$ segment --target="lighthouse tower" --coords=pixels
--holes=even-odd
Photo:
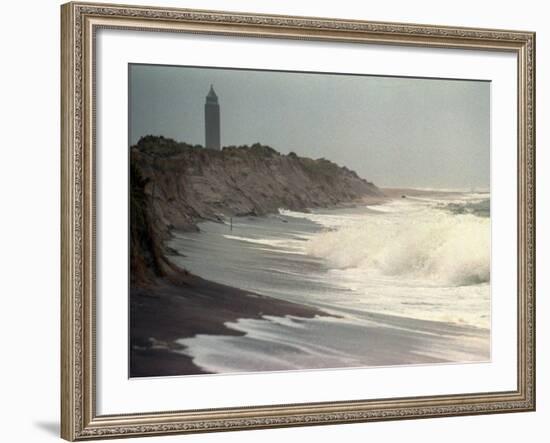
[[[221,149],[220,138],[220,109],[217,96],[212,85],[211,86],[209,92],[206,97],[205,110],[205,148],[219,150]]]

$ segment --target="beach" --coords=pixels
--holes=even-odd
[[[303,212],[282,210],[277,214],[233,218],[232,223],[202,222],[199,232],[176,232],[166,245],[175,253],[167,258],[174,264],[189,271],[186,284],[173,285],[161,280],[149,291],[142,288],[132,292],[132,376],[148,376],[385,366],[419,364],[484,362],[490,360],[489,220],[484,212],[489,196],[484,194],[396,190],[394,198],[372,204]]]
[[[202,374],[210,372],[193,363],[192,358],[180,352],[184,347],[175,341],[184,337],[192,337],[198,334],[231,335],[238,336],[243,334],[226,326],[227,322],[235,321],[241,318],[261,318],[265,315],[280,316],[293,315],[304,319],[326,314],[315,308],[274,299],[216,283],[188,274],[184,281],[180,281],[176,284],[160,279],[148,288],[132,288],[130,296],[130,342],[131,346],[130,359],[130,377]]]

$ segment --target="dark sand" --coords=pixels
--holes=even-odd
[[[231,335],[243,335],[239,332],[228,328],[224,324],[242,318],[260,318],[265,315],[280,316],[290,315],[305,318],[312,318],[318,315],[328,315],[316,308],[275,299],[212,282],[190,274],[185,277],[185,282],[174,284],[162,279],[147,288],[130,288],[130,377],[137,377],[201,374],[208,373],[194,364],[191,358],[179,352],[185,348],[176,343],[176,339],[192,337],[198,334]]]

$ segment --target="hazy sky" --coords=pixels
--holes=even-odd
[[[212,83],[220,101],[222,146],[260,143],[269,145],[283,153],[293,151],[300,155],[315,158],[323,157],[354,170],[361,176],[380,186],[400,186],[446,188],[488,188],[490,161],[490,82],[301,73],[139,65],[130,65],[130,141],[133,145],[144,134],[160,135],[193,144],[204,144],[204,101]]]

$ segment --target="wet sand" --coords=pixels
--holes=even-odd
[[[265,315],[282,317],[288,315],[305,318],[312,318],[318,315],[328,315],[319,309],[255,294],[235,288],[219,284],[188,274],[184,280],[176,284],[163,279],[158,280],[148,288],[130,288],[130,377],[184,375],[208,373],[193,363],[192,359],[180,352],[184,347],[176,343],[177,339],[192,337],[198,334],[227,335],[244,335],[244,333],[226,327],[224,323],[236,321],[241,318],[260,318]]]

